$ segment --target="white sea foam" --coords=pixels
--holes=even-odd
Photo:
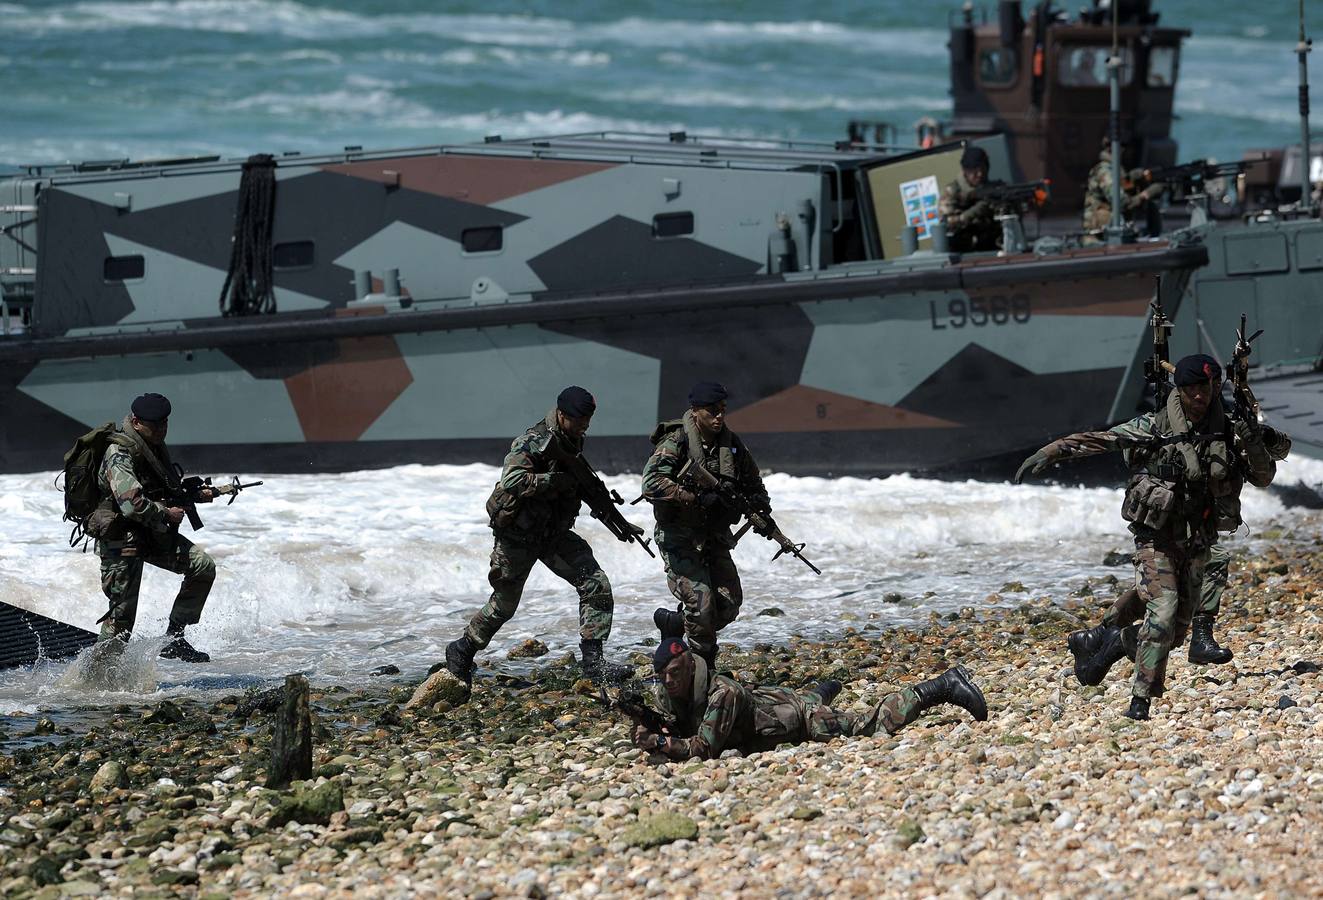
[[[392,662],[413,673],[436,660],[487,596],[486,571],[492,543],[482,506],[498,471],[490,466],[417,466],[325,476],[277,475],[227,507],[203,507],[206,529],[194,537],[217,559],[219,575],[201,624],[189,632],[216,660],[201,669],[163,661],[154,676],[158,690],[181,692],[238,684],[304,670],[318,680],[361,681],[373,666]],[[735,551],[746,593],[744,613],[722,636],[736,643],[923,621],[931,612],[981,604],[1008,581],[1022,581],[1030,593],[1061,597],[1088,576],[1129,573],[1100,566],[1105,551],[1130,545],[1119,514],[1119,489],[940,481],[912,477],[821,479],[772,474],[767,480],[778,522],[825,572],[820,578],[792,558],[771,562],[773,545],[749,535]],[[69,549],[51,474],[0,476],[0,508],[8,538],[0,548],[0,579],[6,600],[89,629],[103,609],[96,557]],[[578,525],[609,575],[616,595],[616,628],[610,644],[616,652],[652,634],[651,610],[670,602],[660,563],[614,539],[586,515]],[[572,589],[538,566],[528,581],[521,608],[490,648],[497,661],[513,642],[536,635],[560,653],[577,643],[577,603]],[[60,676],[65,664],[0,674],[0,709],[40,696],[53,703],[101,699]],[[1319,513],[1285,508],[1276,494],[1248,489],[1244,514],[1255,530],[1282,525],[1305,537],[1318,533]],[[162,633],[178,577],[150,569],[144,578],[137,630],[143,641]],[[1282,466],[1281,483],[1323,484],[1323,462],[1292,460]],[[607,479],[623,496],[637,495],[637,475]],[[646,506],[625,507],[627,517],[650,527]],[[756,615],[770,605],[786,611],[783,618]],[[1233,548],[1254,541],[1242,533],[1228,539]],[[1002,602],[1019,602],[1029,595],[1008,593]]]

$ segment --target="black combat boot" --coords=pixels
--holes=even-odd
[[[825,680],[818,683],[812,690],[819,695],[824,706],[829,706],[842,690],[843,686],[841,682],[837,680]]]
[[[1081,666],[1077,661],[1076,676],[1082,685],[1095,686],[1101,684],[1112,666],[1126,654],[1121,628],[1111,626],[1106,628],[1101,642],[1096,652]]]
[[[1233,657],[1232,651],[1219,645],[1212,633],[1213,621],[1212,617],[1207,615],[1197,615],[1192,618],[1190,643],[1187,657],[1191,663],[1202,664],[1223,664],[1231,661]]]
[[[161,650],[159,654],[160,658],[175,659],[190,663],[205,663],[210,662],[210,655],[194,648],[184,636],[184,626],[171,621],[166,634],[172,638]]]
[[[1081,674],[1085,666],[1101,647],[1105,641],[1109,626],[1101,624],[1091,628],[1072,632],[1068,637],[1068,647],[1074,658],[1074,670],[1076,678],[1082,681]]]
[[[662,639],[671,638],[684,638],[684,617],[680,611],[663,608],[659,608],[654,611],[653,619],[654,623],[659,630]]]
[[[1129,708],[1123,715],[1134,720],[1143,721],[1149,720],[1150,716],[1150,699],[1137,696],[1133,696]]]
[[[585,675],[594,682],[617,685],[629,680],[634,673],[631,667],[606,661],[603,656],[603,642],[599,640],[580,640],[582,668]]]
[[[977,721],[986,721],[988,714],[985,698],[981,691],[973,682],[970,673],[962,666],[955,666],[939,677],[922,682],[913,688],[920,702],[919,712],[940,704],[951,703],[966,709]]]
[[[477,649],[465,633],[461,638],[451,642],[447,645],[445,653],[445,662],[433,665],[429,670],[429,676],[444,668],[449,670],[452,675],[471,687],[475,667],[474,659]]]

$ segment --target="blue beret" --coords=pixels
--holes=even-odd
[[[722,384],[710,381],[703,381],[694,385],[689,392],[689,405],[694,408],[712,405],[728,398],[728,392]]]
[[[595,411],[596,405],[593,395],[584,388],[574,385],[565,388],[557,397],[557,407],[560,411],[573,418],[579,418],[592,415]]]
[[[131,406],[131,413],[139,419],[150,422],[159,422],[168,418],[171,413],[171,405],[169,400],[161,394],[155,393],[145,393],[134,400]]]

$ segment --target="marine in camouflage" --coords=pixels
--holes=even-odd
[[[779,745],[829,741],[838,737],[873,736],[879,727],[891,735],[915,720],[924,709],[914,687],[890,694],[865,714],[857,715],[827,706],[818,691],[769,686],[746,687],[727,675],[711,675],[702,657],[694,656],[694,702],[675,702],[659,687],[657,701],[675,721],[680,736],[668,738],[662,750],[670,759],[715,758],[729,748],[748,754],[772,749]]]
[[[603,641],[610,635],[614,601],[609,581],[585,540],[571,530],[580,509],[579,486],[573,475],[563,471],[548,448],[551,441],[559,441],[574,454],[582,451],[583,441],[565,432],[559,425],[555,408],[511,443],[487,507],[495,540],[488,574],[493,593],[485,605],[472,617],[464,633],[476,651],[485,648],[503,625],[516,613],[527,577],[538,560],[576,589],[579,597],[581,638],[586,641]]]
[[[185,576],[168,618],[173,631],[198,622],[216,575],[214,560],[170,524],[165,503],[149,499],[149,495],[167,487],[145,454],[156,454],[158,464],[168,470],[171,464],[164,445],[154,448],[135,433],[130,419],[126,417],[109,443],[98,472],[98,484],[103,497],[102,509],[115,514],[103,520],[96,546],[100,558],[102,589],[109,603],[110,616],[102,623],[101,638],[126,637],[134,629],[143,565],[147,564]]]
[[[685,633],[695,651],[704,655],[715,654],[717,633],[737,618],[743,597],[739,574],[731,557],[733,513],[721,503],[705,509],[701,497],[679,480],[681,470],[691,459],[718,477],[733,481],[750,501],[770,513],[770,501],[756,463],[741,439],[724,424],[716,437],[707,443],[701,439],[691,409],[679,420],[660,424],[654,434],[657,443],[643,471],[643,496],[652,503],[656,520],[655,539],[665,568],[668,587],[680,603],[685,622]]]
[[[1083,216],[1083,231],[1095,238],[1099,237],[1111,222],[1112,184],[1112,170],[1110,149],[1104,148],[1098,161],[1090,170],[1086,187]],[[1122,182],[1122,218],[1127,223],[1146,223],[1151,205],[1161,195],[1164,186],[1160,184],[1149,184],[1147,172],[1142,169],[1133,169],[1124,174]]]
[[[1245,481],[1265,487],[1275,475],[1275,461],[1264,444],[1264,431],[1226,417],[1219,394],[1211,394],[1203,419],[1195,424],[1186,417],[1179,390],[1171,390],[1163,410],[1143,415],[1107,430],[1069,435],[1042,448],[1026,465],[1035,460],[1050,461],[1087,456],[1114,450],[1124,451],[1131,475],[1122,511],[1135,538],[1136,592],[1144,607],[1144,620],[1135,637],[1133,697],[1146,699],[1162,696],[1168,652],[1184,640],[1203,593],[1204,573],[1219,530],[1233,530],[1241,524],[1239,494]],[[1103,621],[1105,625],[1121,625],[1134,608],[1131,603],[1118,603]],[[1183,438],[1198,433],[1201,439]]]
[[[1001,228],[996,219],[996,208],[990,201],[976,197],[976,189],[962,174],[945,186],[939,204],[939,211],[947,228],[950,249],[956,252],[975,252],[996,250],[1001,240]]]

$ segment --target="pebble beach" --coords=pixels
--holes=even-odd
[[[632,747],[627,722],[599,705],[569,659],[543,656],[528,676],[507,674],[503,659],[487,657],[468,704],[407,707],[420,677],[388,676],[367,689],[313,687],[314,778],[278,792],[264,787],[278,687],[219,699],[119,706],[82,734],[35,716],[7,718],[0,767],[0,896],[350,897],[921,896],[1317,896],[1322,889],[1323,723],[1318,650],[1323,633],[1323,542],[1295,540],[1251,559],[1237,559],[1217,631],[1237,655],[1229,666],[1196,667],[1174,652],[1166,692],[1148,723],[1125,719],[1131,666],[1122,660],[1102,688],[1083,688],[1071,676],[1065,634],[1094,620],[1131,577],[1122,565],[1068,597],[1037,596],[1008,608],[997,598],[875,637],[848,630],[833,640],[767,644],[723,654],[721,665],[746,683],[808,684],[830,676],[847,684],[836,705],[863,705],[961,661],[970,667],[988,698],[990,721],[977,724],[955,707],[939,707],[897,735],[782,748],[761,754],[671,764]],[[646,654],[631,658],[647,674]]]

